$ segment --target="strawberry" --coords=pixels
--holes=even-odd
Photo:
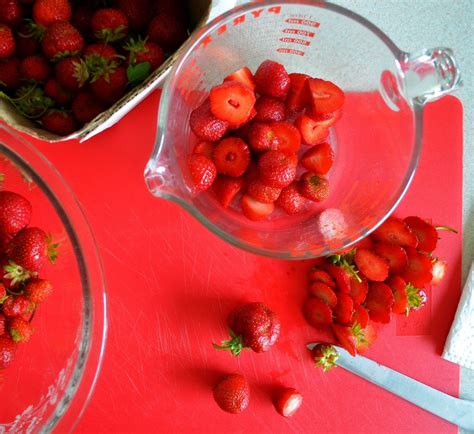
[[[35,280],[31,280],[27,282],[24,288],[24,292],[31,302],[36,303],[40,303],[45,301],[51,294],[53,290],[53,287],[50,281],[45,279],[37,279]]]
[[[303,400],[303,396],[296,389],[292,388],[285,388],[278,391],[273,398],[273,402],[276,410],[279,414],[285,417],[289,417],[293,416],[302,404]]]
[[[151,19],[150,10],[151,4],[150,0],[115,0],[114,2],[116,7],[122,11],[126,15],[129,25],[131,31],[136,32],[145,31]]]
[[[310,325],[316,328],[323,328],[330,325],[332,322],[332,312],[330,308],[326,303],[326,302],[318,298],[310,298],[304,303],[303,308],[303,313],[306,320]]]
[[[193,154],[189,157],[188,164],[189,169],[192,180],[195,188],[199,191],[203,191],[208,189],[212,184],[215,178],[217,173],[216,168],[212,160],[202,155]]]
[[[0,314],[0,337],[4,335],[5,334],[6,326],[6,320],[5,316],[1,313]],[[1,293],[0,295],[1,296]],[[1,298],[0,299],[1,301]]]
[[[411,283],[415,286],[420,288],[431,281],[433,276],[432,273],[432,264],[431,259],[424,254],[419,252],[414,247],[406,247],[407,258],[408,260],[407,267],[399,274],[407,283]]]
[[[228,137],[218,142],[214,149],[212,158],[218,173],[230,176],[238,177],[244,174],[250,162],[250,151],[247,145],[241,139],[234,137]]]
[[[4,191],[0,191],[0,232],[11,234],[14,234],[25,228],[29,223],[31,218],[32,208],[30,202],[22,196],[14,192],[2,190]]]
[[[54,134],[65,136],[72,134],[73,132],[77,130],[77,126],[76,121],[72,114],[72,113],[62,110],[55,109],[51,109],[46,112],[41,118],[41,122],[44,128],[48,131]]]
[[[36,0],[34,3],[32,12],[33,18],[36,23],[45,27],[48,27],[54,23],[62,21],[68,21],[71,19],[72,13],[71,7],[68,0]]]
[[[368,280],[381,282],[385,280],[388,276],[389,270],[389,262],[383,257],[378,255],[371,250],[363,249],[357,249],[354,259],[356,265],[358,269]]]
[[[411,229],[416,236],[418,240],[417,249],[424,252],[428,253],[434,251],[436,247],[438,239],[438,235],[437,231],[435,227],[424,220],[418,217],[414,216],[409,216],[404,219],[405,224]]]
[[[289,215],[294,215],[299,213],[305,210],[308,202],[298,191],[297,183],[294,180],[291,184],[283,188],[276,202],[277,205],[281,208]]]
[[[23,9],[21,5],[18,0],[0,0],[0,23],[6,24],[12,28],[16,28],[21,22],[23,18]]]
[[[15,58],[11,58],[5,61],[0,61],[0,87],[4,86],[9,89],[14,89],[20,85],[19,61]]]
[[[301,160],[301,164],[305,169],[318,175],[325,175],[329,172],[332,167],[334,160],[334,154],[332,149],[329,143],[324,142],[313,146],[302,156]]]
[[[74,8],[72,15],[71,22],[73,26],[77,28],[86,39],[92,39],[93,35],[91,24],[92,18],[94,11],[90,5],[86,4],[77,4]]]
[[[139,36],[137,40],[131,39],[124,47],[129,53],[127,59],[128,65],[138,65],[146,62],[150,64],[150,72],[156,70],[165,60],[165,56],[163,51],[159,45],[153,42],[149,42],[145,39],[143,40]]]
[[[357,351],[357,347],[366,340],[364,331],[359,324],[355,324],[351,326],[346,326],[335,323],[332,323],[332,329],[334,334],[339,344],[347,351],[353,356],[355,356]]]
[[[378,335],[378,331],[376,326],[373,322],[369,321],[367,325],[363,331],[363,338],[358,341],[356,345],[356,350],[358,354],[364,354],[367,350],[376,340]]]
[[[282,152],[270,150],[261,155],[258,161],[258,167],[262,182],[270,186],[278,188],[283,188],[289,185],[294,179],[296,175],[296,171],[297,159],[295,155],[288,155]]]
[[[0,281],[0,306],[8,297],[7,292],[5,286]]]
[[[81,58],[75,56],[62,59],[55,65],[55,76],[58,83],[65,89],[69,91],[78,91],[85,83],[89,77],[89,72],[86,64]]]
[[[307,82],[310,77],[309,75],[298,73],[289,74],[290,81],[290,85],[288,93],[286,98],[285,103],[288,109],[292,112],[296,113],[301,111],[310,103],[308,83]]]
[[[314,113],[311,109],[307,109],[305,113],[306,115],[315,121],[318,126],[328,129],[336,123],[342,116],[342,110],[340,109],[333,112],[321,113]]]
[[[336,306],[338,302],[338,298],[333,290],[327,285],[319,281],[315,281],[310,285],[309,294],[312,297],[317,298],[323,300],[333,311]]]
[[[327,372],[337,365],[336,364],[339,355],[336,350],[332,345],[327,345],[318,343],[314,347],[311,352],[313,358],[315,362],[315,367],[321,367],[323,370],[323,372]]]
[[[239,374],[231,374],[224,377],[213,389],[213,395],[215,400],[221,409],[229,413],[233,413],[234,414],[239,413],[246,409],[249,403],[250,391],[248,383],[245,377]]]
[[[322,143],[327,139],[329,134],[329,130],[319,125],[312,119],[309,116],[302,114],[295,120],[294,124],[298,129],[301,135],[304,144],[312,146],[317,144]]]
[[[63,106],[69,104],[72,99],[72,93],[61,85],[56,78],[51,78],[46,82],[44,90],[46,95],[54,100],[59,106]]]
[[[26,296],[22,295],[17,295],[15,296],[10,296],[3,301],[2,308],[3,314],[8,318],[21,317],[26,316],[31,313],[34,308],[30,300]]]
[[[354,307],[352,298],[347,294],[343,292],[339,292],[337,295],[337,302],[336,306],[334,310],[334,317],[335,321],[339,324],[345,325],[349,325],[351,323]]]
[[[310,282],[321,282],[325,284],[331,288],[334,289],[336,288],[336,284],[333,278],[326,272],[319,268],[315,267],[314,267],[309,271],[309,276]]]
[[[33,23],[28,21],[24,21],[20,26],[16,33],[15,42],[16,40],[16,54],[21,58],[41,53],[40,52],[40,39],[43,37],[45,29],[43,28],[39,28]]]
[[[16,45],[14,37],[10,27],[4,24],[0,24],[0,60],[7,59],[13,55],[15,51],[15,47]]]
[[[20,75],[23,79],[35,81],[40,82],[44,82],[48,79],[51,74],[52,69],[48,60],[44,57],[40,55],[35,55],[26,57],[20,62],[19,69]]]
[[[290,79],[288,74],[283,65],[270,60],[265,60],[258,68],[254,77],[257,92],[263,95],[274,97],[278,99],[284,100],[289,90],[290,84]]]
[[[389,323],[391,319],[392,307],[394,303],[394,297],[391,289],[387,284],[380,282],[370,282],[369,289],[365,302],[365,306],[369,313],[370,319],[372,321],[384,323]]]
[[[94,95],[101,101],[107,104],[113,104],[125,95],[128,82],[127,73],[124,67],[119,66],[106,72],[106,73],[91,81],[90,88]]]
[[[372,234],[373,239],[378,242],[384,242],[398,245],[404,247],[417,247],[418,239],[411,229],[400,219],[393,217],[389,217],[384,223],[375,230]]]
[[[278,145],[278,138],[276,137],[272,127],[266,123],[258,122],[252,122],[249,127],[247,133],[248,142],[249,146],[252,150],[257,152],[271,150],[275,150]]]
[[[95,97],[91,92],[87,91],[83,91],[78,93],[72,102],[72,111],[77,121],[81,124],[86,124],[92,120],[102,112],[106,110],[106,106]]]
[[[308,81],[308,85],[311,96],[311,107],[312,113],[317,114],[332,112],[338,110],[343,106],[345,98],[344,92],[340,88],[330,81],[326,81],[316,78],[310,78]]]
[[[274,122],[284,121],[287,115],[286,110],[285,104],[281,101],[275,98],[267,96],[262,96],[255,102],[255,109],[257,112],[255,119],[256,121],[267,122],[276,121]]]
[[[253,75],[251,71],[248,67],[243,67],[238,70],[230,74],[224,78],[224,81],[236,81],[241,83],[251,89],[254,90],[256,86],[255,84]]]
[[[447,262],[438,258],[437,259],[433,261],[432,268],[432,279],[430,283],[432,285],[438,285],[444,278],[446,273],[447,267]]]
[[[57,60],[64,57],[77,55],[82,52],[84,45],[84,41],[82,36],[76,28],[66,21],[60,21],[52,24],[47,29],[42,41],[42,49],[47,58],[51,60]]]
[[[163,13],[155,16],[150,23],[147,30],[147,34],[151,42],[154,42],[158,44],[166,51],[170,52],[174,51],[187,39],[188,35],[185,24],[180,20],[173,16]]]
[[[113,8],[102,8],[104,9],[99,9],[93,14],[91,24],[92,30],[94,35],[97,40],[105,41],[106,43],[110,42],[114,42],[123,38],[128,34],[128,27],[129,25],[127,17],[121,10]]]
[[[298,188],[301,195],[310,200],[317,202],[323,201],[328,198],[329,192],[329,184],[326,178],[317,175],[311,172],[304,172],[301,176],[298,182]]]
[[[362,329],[365,329],[369,321],[369,315],[366,309],[363,307],[359,305],[360,306],[355,306],[351,324],[353,325],[355,324],[359,324]]]
[[[241,199],[241,206],[243,214],[249,219],[254,221],[258,221],[266,219],[274,210],[274,203],[263,203],[246,194]]]
[[[227,81],[220,85],[213,87],[210,92],[209,97],[212,113],[219,119],[226,121],[233,126],[237,127],[244,123],[248,119],[256,100],[254,92],[249,88],[238,82]]]
[[[281,189],[273,187],[266,185],[260,181],[257,180],[250,183],[247,188],[247,194],[256,200],[262,203],[272,203],[276,201],[281,193]]]
[[[218,175],[213,184],[213,190],[215,195],[217,199],[224,208],[227,208],[235,197],[241,190],[243,186],[244,182],[243,177],[229,177],[222,175]]]
[[[359,276],[360,280],[353,277],[350,278],[350,291],[349,293],[352,298],[355,305],[359,305],[363,303],[366,297],[368,290],[368,283],[367,279],[363,276]]]
[[[301,136],[298,129],[290,123],[285,121],[279,122],[272,122],[270,125],[277,139],[277,150],[291,155],[296,153],[299,149],[301,145]]]
[[[391,289],[393,293],[394,301],[392,308],[393,313],[401,314],[406,313],[409,311],[407,294],[406,289],[406,283],[401,277],[397,276],[392,276],[385,282]]]
[[[201,141],[197,143],[193,149],[193,154],[203,155],[210,159],[212,159],[212,155],[215,145],[213,142],[205,141]]]
[[[93,43],[88,45],[84,48],[83,55],[89,62],[88,63],[90,64],[91,57],[97,56],[100,58],[93,60],[101,66],[107,65],[106,61],[118,57],[116,49],[112,45],[101,42],[97,43]]]
[[[219,119],[212,113],[209,99],[206,99],[202,104],[191,112],[189,123],[191,129],[196,136],[202,140],[216,141],[222,138],[226,132],[228,127],[228,122]]]
[[[0,369],[4,369],[11,365],[14,359],[16,351],[16,345],[10,338],[6,336],[2,336],[0,339]]]
[[[13,235],[5,232],[0,232],[0,252],[4,252],[6,248],[7,245],[13,237]],[[1,300],[1,295],[0,298]]]
[[[280,332],[280,322],[278,316],[267,306],[263,303],[259,302],[245,304],[237,307],[230,313],[227,319],[227,324],[230,330],[231,339],[223,341],[220,345],[212,344],[216,349],[225,350],[229,350],[234,355],[238,356],[243,348],[249,348],[258,353],[265,352],[269,350],[275,343],[278,339]]]
[[[252,182],[260,179],[260,174],[259,172],[257,163],[254,161],[252,159],[244,175],[245,186]]]
[[[348,294],[350,293],[351,289],[350,276],[344,268],[331,264],[327,263],[323,265],[324,269],[333,279],[336,283],[336,287],[338,291]]]
[[[7,327],[12,339],[16,343],[25,342],[29,341],[34,331],[34,329],[30,322],[27,321],[20,317],[15,317],[9,321]]]
[[[396,245],[382,242],[380,243],[376,243],[373,247],[373,251],[379,256],[384,258],[388,261],[389,265],[389,272],[392,274],[397,274],[403,271],[406,267],[408,262],[406,253],[403,247]]]

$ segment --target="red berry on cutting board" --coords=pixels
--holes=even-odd
[[[213,391],[214,399],[221,409],[229,413],[237,414],[243,411],[248,407],[250,395],[250,389],[247,381],[245,377],[239,374],[231,374],[226,376],[214,387]]]
[[[285,417],[290,417],[294,415],[301,406],[303,402],[303,396],[294,388],[285,388],[278,391],[275,395],[273,400],[276,411],[280,414]]]

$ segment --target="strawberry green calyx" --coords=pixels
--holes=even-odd
[[[52,236],[51,234],[47,234],[46,240],[47,246],[47,255],[49,260],[53,265],[57,259],[59,254],[58,250],[60,243],[57,243],[53,242]]]
[[[443,230],[455,233],[456,234],[459,232],[455,229],[448,226],[440,225],[442,226],[435,226],[435,229],[438,230]]]
[[[97,80],[102,77],[108,82],[110,81],[110,75],[116,70],[118,66],[118,62],[113,59],[107,58],[95,53],[85,56],[85,63],[91,83],[95,82]]]
[[[230,351],[234,356],[238,356],[244,348],[242,340],[242,336],[236,336],[231,329],[229,332],[231,339],[227,340],[223,340],[220,345],[213,343],[213,347],[219,350]]]
[[[34,38],[36,41],[41,42],[46,32],[46,27],[43,26],[34,22],[34,21],[30,19],[26,19],[24,20],[25,24],[25,30],[24,32],[20,32],[19,35],[20,36],[24,38]]]
[[[130,37],[128,41],[123,47],[125,50],[130,52],[130,62],[131,64],[135,64],[135,55],[138,53],[146,53],[149,51],[147,47],[145,45],[148,39],[148,36],[144,39],[142,39],[139,35],[136,40],[132,37]]]
[[[336,361],[338,360],[339,354],[335,348],[331,345],[322,345],[320,349],[321,356],[314,357],[315,363],[314,367],[321,367],[323,370],[323,372],[329,372],[333,367],[337,367]]]
[[[356,249],[352,249],[352,250],[344,254],[336,254],[328,256],[328,260],[333,264],[341,267],[348,273],[350,277],[356,280],[361,284],[362,280],[359,275],[359,271],[355,265],[354,260]]]
[[[11,280],[11,285],[14,286],[19,283],[25,282],[32,277],[36,276],[39,273],[35,272],[32,272],[18,265],[14,261],[10,260],[8,264],[3,266],[5,273],[2,277],[6,279]]]
[[[124,38],[127,34],[127,27],[121,25],[114,29],[102,29],[96,32],[95,32],[94,36],[98,39],[102,41],[107,44],[111,42],[114,42]]]
[[[414,310],[421,308],[423,306],[424,300],[420,293],[421,290],[410,283],[409,282],[406,286],[407,304],[406,312],[406,316],[408,316],[410,311],[413,309]]]
[[[361,326],[360,323],[356,322],[351,327],[351,331],[352,335],[355,339],[356,343],[356,347],[362,344],[368,344],[368,342],[365,336],[365,334],[364,330]]]
[[[23,340],[23,336],[14,329],[10,329],[10,334],[12,338],[12,340],[16,343],[21,342]]]

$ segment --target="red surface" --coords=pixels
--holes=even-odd
[[[110,331],[103,369],[94,395],[78,427],[78,432],[120,431],[125,432],[337,432],[456,432],[456,427],[340,369],[324,374],[313,367],[304,345],[315,336],[299,312],[306,293],[306,273],[312,262],[286,262],[253,256],[224,243],[177,206],[169,202],[152,199],[143,182],[143,169],[152,150],[158,95],[154,94],[115,126],[84,144],[71,143],[38,145],[63,174],[76,192],[94,229],[105,264],[108,284]],[[407,323],[402,317],[384,328],[368,356],[443,391],[454,395],[458,394],[459,368],[439,358],[454,313],[460,287],[461,235],[445,234],[436,252],[450,263],[445,283],[431,290],[431,303],[423,313],[412,315]],[[410,190],[399,209],[400,216],[412,214],[433,218],[434,222],[461,229],[462,150],[462,107],[458,100],[449,97],[426,107],[425,142],[420,166]],[[245,300],[263,300],[281,314],[282,336],[275,348],[265,355],[246,352],[239,358],[214,350],[210,344],[226,337],[225,317],[236,303]],[[239,370],[249,378],[252,394],[250,407],[241,415],[228,415],[218,409],[212,398],[211,388],[220,374]],[[305,398],[302,408],[292,419],[286,420],[273,411],[270,396],[272,387],[278,384],[299,388]]]

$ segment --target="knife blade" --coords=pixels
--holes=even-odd
[[[335,347],[339,355],[336,364],[341,367],[390,392],[420,407],[421,408],[462,428],[469,431],[474,431],[474,401],[465,400],[451,396],[380,364],[362,356],[352,356],[345,350],[339,347]],[[307,345],[308,349],[312,350],[317,343],[312,343]]]

